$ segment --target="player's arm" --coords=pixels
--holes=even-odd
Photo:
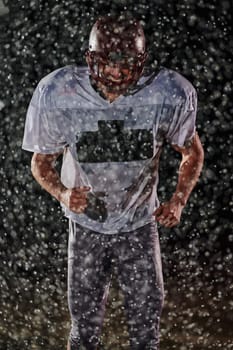
[[[34,153],[32,157],[31,164],[31,170],[34,177],[39,184],[48,192],[55,198],[62,203],[68,208],[73,211],[78,213],[82,213],[85,209],[87,205],[86,195],[90,188],[86,187],[75,188],[71,189],[66,188],[62,183],[59,175],[55,167],[56,161],[62,152],[59,153],[49,154]]]
[[[173,148],[177,151],[182,155],[182,159],[180,164],[177,187],[171,199],[180,202],[185,206],[192,191],[197,182],[201,172],[203,166],[204,158],[204,152],[197,132],[194,137],[189,144],[185,147],[179,147],[173,144]]]
[[[158,222],[167,227],[171,227],[177,225],[180,221],[180,217],[183,209],[186,204],[191,193],[198,180],[203,166],[204,156],[204,152],[198,134],[196,133],[192,140],[184,147],[180,147],[173,144],[173,148],[181,154],[182,158],[179,169],[178,180],[175,192],[169,201],[163,204],[155,211],[155,215]]]

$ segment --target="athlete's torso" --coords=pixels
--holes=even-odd
[[[173,137],[177,134],[176,123],[192,102],[187,101],[187,96],[193,93],[191,84],[179,74],[167,69],[161,69],[158,74],[152,73],[148,76],[141,77],[137,87],[125,96],[121,96],[111,103],[106,100],[95,91],[90,82],[88,69],[74,66],[67,66],[48,75],[40,83],[44,88],[44,102],[48,119],[48,128],[55,128],[66,142],[66,147],[64,152],[61,178],[64,185],[70,188],[86,185],[90,186],[92,195],[90,210],[83,214],[77,214],[64,207],[66,215],[83,226],[102,233],[116,233],[120,231],[130,231],[154,220],[153,212],[159,204],[157,196],[158,170],[159,156],[164,139],[178,143]]]

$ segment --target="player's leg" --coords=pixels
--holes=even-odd
[[[98,345],[103,321],[111,274],[110,263],[110,259],[104,236],[95,232],[84,229],[72,222],[70,223],[68,258],[68,302],[72,324],[69,340],[69,350],[96,350]]]
[[[162,309],[164,296],[163,281],[161,262],[159,238],[156,226],[152,223],[132,232],[122,235],[118,246],[115,250],[116,253],[115,260],[118,256],[117,269],[119,284],[124,296],[125,311],[128,322],[128,326],[131,348],[133,350],[158,350],[159,346],[159,331],[160,317]]]

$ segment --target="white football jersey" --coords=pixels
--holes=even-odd
[[[71,211],[63,205],[65,215],[86,228],[102,233],[111,234],[119,232],[128,232],[155,220],[153,213],[159,205],[157,194],[159,156],[164,140],[181,147],[194,136],[197,104],[196,92],[193,86],[182,76],[174,71],[164,68],[157,73],[153,72],[142,76],[135,87],[126,94],[119,97],[111,103],[102,97],[91,85],[88,68],[73,65],[61,68],[51,73],[42,79],[35,90],[29,106],[26,119],[23,143],[23,149],[37,153],[50,154],[64,150],[61,174],[61,179],[64,185],[68,188],[83,186],[90,186],[89,205],[86,211],[82,214],[77,214]]]

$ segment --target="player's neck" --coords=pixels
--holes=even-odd
[[[122,96],[122,93],[120,92],[110,92],[103,88],[100,88],[99,86],[98,91],[104,98],[110,102],[112,102],[117,99],[121,94]]]
[[[103,97],[110,102],[112,102],[118,98],[119,96],[123,94],[123,92],[121,91],[109,91],[103,84],[99,83],[97,86],[97,90],[102,97]]]

